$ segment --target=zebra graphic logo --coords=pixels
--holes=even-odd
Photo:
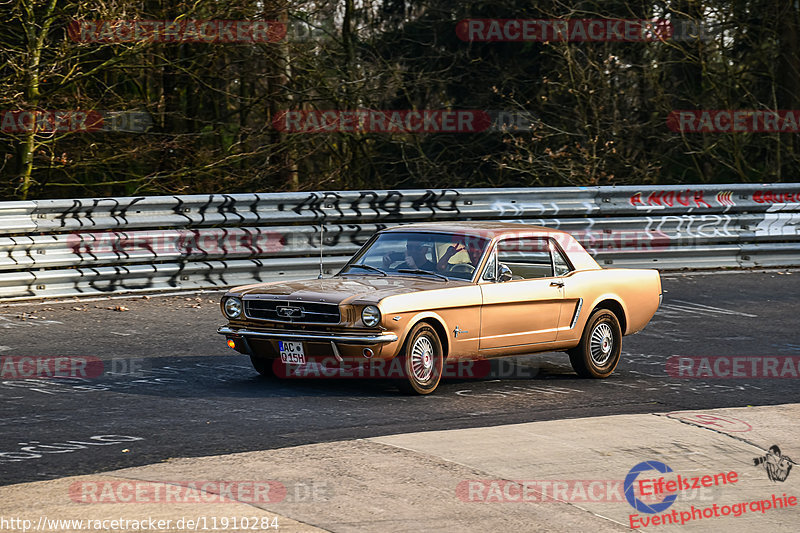
[[[779,446],[773,444],[769,449],[766,455],[752,459],[756,467],[760,466],[764,467],[770,480],[774,482],[778,481],[782,482],[786,480],[794,463],[788,456],[782,455]]]

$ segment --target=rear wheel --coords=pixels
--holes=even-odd
[[[399,356],[405,379],[398,380],[397,385],[400,390],[408,394],[424,395],[432,393],[436,388],[441,378],[443,367],[443,351],[440,339],[433,327],[426,323],[419,323],[412,329],[404,346],[403,353]]]
[[[619,321],[614,313],[606,309],[598,309],[591,315],[583,332],[580,344],[576,347],[568,351],[572,367],[579,376],[587,378],[605,378],[611,375],[618,364],[621,352],[621,340],[622,336]]]
[[[250,359],[253,366],[256,371],[261,375],[267,377],[275,377],[274,366],[274,359],[259,357],[254,355],[250,355]]]

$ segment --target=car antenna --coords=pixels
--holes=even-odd
[[[324,233],[324,222],[322,219],[320,222],[320,238],[319,245],[320,249],[319,264],[319,274],[317,279],[323,279],[323,255]]]

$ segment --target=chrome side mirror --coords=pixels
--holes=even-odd
[[[498,270],[498,282],[504,282],[508,281],[512,279],[512,271],[507,265],[500,263]]]

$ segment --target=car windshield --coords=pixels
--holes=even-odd
[[[488,238],[442,233],[412,232],[392,231],[381,234],[366,247],[357,253],[340,274],[407,276],[430,276],[471,280],[489,242]]]

